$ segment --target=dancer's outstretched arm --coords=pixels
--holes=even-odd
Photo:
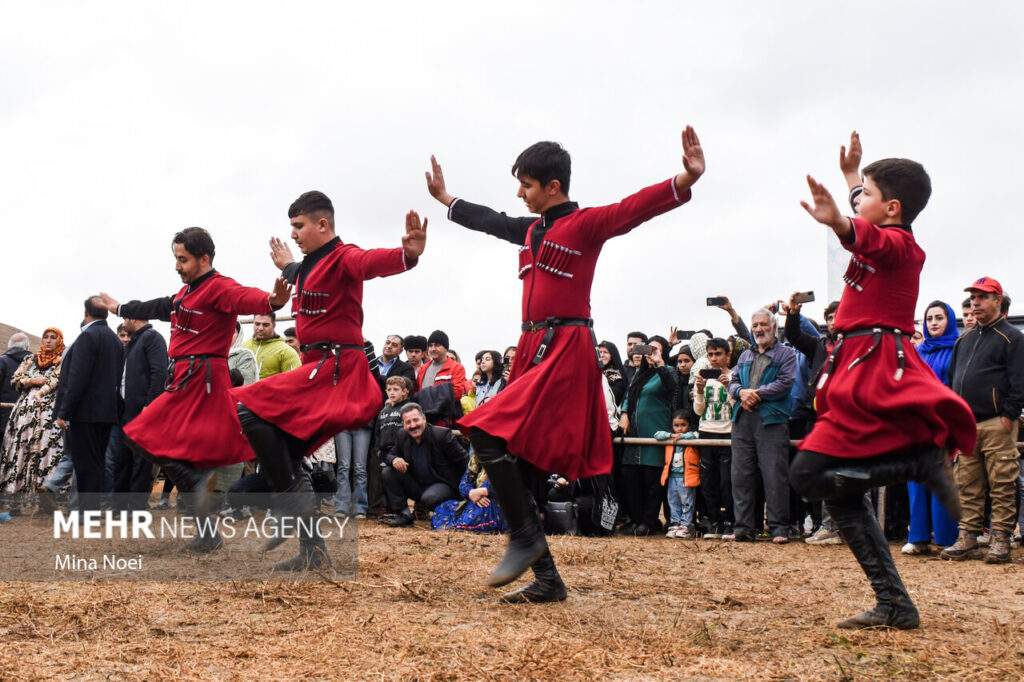
[[[832,228],[836,235],[843,241],[848,241],[853,235],[853,227],[849,218],[842,216],[835,201],[827,189],[820,183],[815,180],[812,176],[808,175],[807,180],[814,203],[813,207],[805,201],[800,201],[803,208],[817,221]]]
[[[487,207],[456,198],[448,192],[441,167],[432,154],[431,159],[431,171],[425,172],[428,192],[436,199],[449,208],[448,216],[450,220],[473,230],[483,232],[518,245],[524,245],[529,227],[537,219],[532,217],[511,218]]]

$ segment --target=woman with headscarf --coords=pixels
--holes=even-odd
[[[624,375],[624,369],[620,354],[615,343],[608,341],[602,341],[598,346],[598,351],[601,362],[601,369],[615,398],[616,405],[620,404],[625,396],[627,387]]]
[[[43,332],[40,352],[26,357],[14,374],[10,384],[21,393],[12,410],[8,424],[3,436],[3,448],[0,454],[0,490],[9,493],[34,492],[63,455],[63,433],[52,414],[65,346],[61,330],[50,327]]]
[[[671,410],[673,414],[679,410],[685,410],[689,415],[693,415],[693,401],[691,395],[690,379],[695,360],[694,355],[689,345],[683,345],[675,357],[675,364],[677,372],[677,387],[671,403]]]
[[[958,534],[958,523],[949,516],[942,504],[923,486],[914,482],[908,482],[910,510],[910,523],[908,541],[900,551],[908,555],[924,555],[930,553],[930,542],[934,536],[935,545],[945,547],[954,544]],[[915,348],[943,384],[947,384],[949,364],[958,335],[955,312],[950,305],[941,301],[932,301],[925,309],[922,326],[924,341]]]
[[[666,366],[664,359],[669,347],[667,340],[655,335],[648,341],[653,350],[649,356],[634,354],[631,359],[636,370],[628,388],[620,424],[627,437],[652,438],[657,431],[669,431],[671,424],[671,402],[676,390],[675,371]],[[623,456],[621,489],[622,499],[629,521],[624,531],[639,536],[648,535],[661,529],[658,514],[663,496],[661,473],[664,466],[664,445],[626,445]]]

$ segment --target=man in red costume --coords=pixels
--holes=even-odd
[[[356,429],[368,423],[380,409],[381,395],[364,353],[362,294],[364,280],[401,273],[414,266],[425,247],[427,222],[411,210],[406,217],[406,231],[400,248],[363,250],[336,237],[333,204],[322,192],[313,191],[302,194],[290,207],[291,236],[305,256],[301,263],[293,262],[290,250],[278,239],[271,239],[272,257],[287,281],[296,285],[292,308],[304,364],[290,372],[274,375],[256,383],[232,389],[242,429],[276,495],[274,509],[286,516],[312,517],[316,500],[307,479],[301,472],[302,458],[340,431]],[[275,564],[275,570],[305,570],[329,564],[322,539],[305,532],[299,524],[300,554]],[[268,543],[268,548],[278,545],[281,539]]]
[[[570,156],[557,142],[538,142],[521,153],[511,168],[528,211],[541,217],[510,218],[483,206],[457,199],[447,192],[440,166],[432,156],[432,172],[425,173],[430,194],[449,207],[449,220],[519,245],[519,278],[523,280],[522,331],[507,388],[459,421],[485,468],[510,529],[510,539],[503,559],[488,579],[492,588],[508,584],[532,566],[535,581],[501,597],[510,602],[564,601],[567,593],[547,546],[535,501],[525,485],[518,457],[545,471],[558,472],[571,480],[609,473],[613,458],[590,309],[590,291],[597,260],[604,242],[690,200],[690,188],[704,171],[703,153],[694,130],[688,126],[682,134],[684,172],[609,206],[582,209],[569,200]]]
[[[790,469],[791,485],[809,500],[823,499],[828,511],[869,580],[877,596],[877,606],[839,623],[839,628],[886,627],[909,629],[919,625],[919,615],[899,576],[883,533],[863,494],[868,489],[913,480],[931,490],[955,519],[960,517],[959,499],[949,464],[949,451],[972,452],[976,436],[975,423],[967,404],[940,382],[910,344],[924,253],[917,244],[910,225],[927,203],[931,190],[930,179],[921,164],[905,159],[884,159],[865,166],[858,218],[843,217],[827,189],[808,175],[814,206],[800,202],[812,217],[831,228],[852,256],[844,278],[846,285],[835,319],[836,341],[821,372],[816,395],[818,419],[811,433],[802,442]]]
[[[212,268],[216,245],[204,228],[190,227],[176,234],[172,242],[177,271],[185,286],[174,296],[121,304],[106,293],[100,295],[103,307],[125,319],[159,319],[171,322],[171,337],[168,352],[170,368],[165,391],[124,427],[124,443],[168,472],[188,506],[202,515],[207,482],[215,467],[251,460],[253,454],[241,433],[233,402],[227,392],[231,385],[226,361],[238,315],[267,314],[288,302],[290,289],[283,279],[276,280],[273,293],[241,285]],[[218,534],[202,530],[187,546],[188,550],[206,552],[218,548],[222,542]]]

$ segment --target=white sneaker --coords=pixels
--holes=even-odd
[[[675,537],[678,539],[695,539],[695,534],[690,527],[686,526],[681,526],[676,532]]]
[[[842,544],[842,539],[838,532],[822,526],[813,534],[804,540],[806,544],[817,545],[835,545]]]
[[[907,542],[901,549],[901,553],[905,555],[925,555],[930,554],[930,545],[926,542],[919,543]]]
[[[666,534],[666,537],[676,537],[678,531],[680,527],[676,525],[673,525],[668,527]]]

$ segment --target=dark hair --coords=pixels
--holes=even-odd
[[[502,376],[504,361],[501,354],[494,350],[484,350],[477,353],[474,360],[478,362],[486,355],[490,355],[493,365],[490,376],[487,375],[481,371],[481,383],[491,383]],[[483,379],[486,375],[486,380]]]
[[[454,357],[455,361],[460,363],[461,365],[461,358],[458,352],[452,349],[448,348],[446,348],[446,354],[451,353]]]
[[[118,324],[117,329],[117,334],[120,335],[120,334],[124,329],[124,324],[123,322]]]
[[[322,192],[313,190],[303,193],[291,204],[288,210],[288,218],[294,218],[301,215],[305,215],[315,220],[325,218],[331,230],[335,230],[334,213],[334,208],[330,199]]]
[[[682,419],[686,421],[689,430],[692,425],[692,420],[689,411],[681,409],[674,412],[671,416],[671,421],[678,419]]]
[[[211,263],[214,259],[215,253],[215,246],[211,236],[208,231],[200,227],[189,227],[177,232],[172,240],[172,249],[175,244],[182,244],[185,250],[197,259],[207,254]]]
[[[286,337],[297,338],[296,331],[295,327],[289,327],[284,330],[283,335]]]
[[[510,346],[508,346],[505,350],[503,354],[503,356],[507,356],[507,355],[510,350],[514,350],[513,351],[517,350],[518,346],[514,345]]]
[[[653,342],[657,342],[661,347],[663,355],[667,355],[671,351],[671,347],[667,340],[663,337],[659,335],[652,335],[647,342],[649,344]]]
[[[1000,312],[1004,316],[1008,314],[1011,301],[1010,296],[1004,291],[1002,295],[1002,300],[1000,308]]]
[[[386,341],[393,338],[396,338],[400,347],[400,351],[404,349],[404,340],[402,336],[398,334],[391,334],[386,337]]]
[[[108,316],[108,310],[102,307],[93,302],[99,296],[89,296],[84,303],[84,307],[87,314],[94,319],[105,320]]]
[[[418,403],[414,402],[409,402],[401,408],[400,412],[400,416],[404,417],[405,414],[412,411],[418,411],[420,414],[426,416],[422,408]]]
[[[835,314],[840,304],[840,301],[832,301],[826,306],[824,313],[825,318],[827,319],[829,315]]]
[[[708,340],[706,344],[706,351],[715,350],[722,350],[728,355],[731,349],[727,340],[720,337],[715,337]]]
[[[969,297],[965,299],[964,300],[961,305],[962,308],[971,308],[972,306],[972,302],[970,297]]]
[[[900,200],[903,222],[910,225],[927,205],[931,192],[930,178],[921,164],[912,160],[900,158],[887,158],[872,163],[864,167],[862,172],[865,177],[870,177],[881,193],[883,200]]]
[[[714,335],[710,330],[706,329],[702,329],[698,331],[698,333],[702,333],[706,335],[709,339],[714,337]]]
[[[241,331],[241,326],[240,322],[236,319],[235,325],[235,329],[236,333],[240,333]]]
[[[265,314],[254,314],[253,318],[262,316],[266,317],[270,317],[272,322],[276,324],[276,312],[272,311]]]
[[[542,141],[532,145],[519,154],[512,168],[512,175],[520,180],[524,176],[528,176],[538,181],[543,187],[553,180],[559,180],[561,191],[568,196],[570,183],[571,167],[571,161],[569,153],[556,142]]]
[[[649,341],[649,337],[645,333],[638,331],[633,331],[626,334],[627,341],[630,338],[640,338],[645,345]]]

